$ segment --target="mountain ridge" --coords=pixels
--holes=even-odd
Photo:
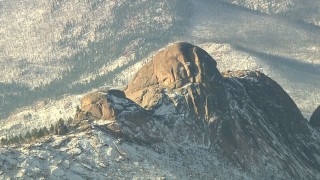
[[[140,70],[125,89],[121,96],[122,100],[102,103],[104,95],[100,96],[102,101],[91,104],[90,108],[81,108],[84,114],[88,112],[94,115],[101,111],[99,116],[93,119],[110,119],[118,125],[117,131],[138,141],[145,141],[146,137],[153,135],[153,131],[145,131],[152,128],[159,137],[159,130],[163,140],[179,145],[207,147],[209,151],[217,153],[234,165],[249,170],[253,168],[252,164],[259,169],[259,173],[267,173],[262,170],[265,164],[278,164],[275,169],[283,170],[283,176],[294,177],[316,177],[319,172],[320,164],[316,157],[320,152],[314,148],[318,140],[311,137],[314,132],[302,115],[295,103],[277,83],[258,71],[244,71],[220,73],[216,68],[216,62],[204,51],[193,45],[183,42],[172,45],[161,51],[147,64]],[[150,117],[143,123],[134,119],[129,119],[130,123],[126,124],[126,119],[110,107],[118,107],[117,102],[125,101],[126,97],[131,99],[151,113],[138,111],[142,114],[134,117]],[[83,100],[81,105],[88,106],[87,100]],[[153,65],[161,73],[154,72]],[[104,114],[114,114],[105,118]],[[260,158],[261,157],[267,158],[268,162]],[[139,128],[142,133],[134,131]],[[284,158],[282,163],[278,158]],[[148,124],[147,128],[142,124]],[[149,143],[153,141],[147,138]],[[290,160],[290,164],[284,163]],[[200,70],[205,67],[205,71]],[[152,143],[157,144],[157,140]]]
[[[3,90],[0,94],[0,115],[3,122],[13,118],[25,108],[36,110],[35,104],[47,100],[56,102],[63,101],[64,96],[81,94],[92,90],[97,87],[121,85],[127,84],[118,77],[123,75],[123,71],[138,64],[154,51],[168,43],[179,40],[192,42],[198,45],[205,43],[218,43],[230,45],[231,49],[218,59],[226,59],[230,53],[236,55],[239,50],[235,49],[240,46],[264,54],[284,58],[295,59],[315,67],[319,65],[318,29],[312,28],[301,22],[309,22],[299,15],[317,12],[318,3],[312,4],[297,0],[293,0],[295,5],[288,7],[288,11],[279,14],[273,13],[260,13],[245,4],[261,7],[270,2],[281,5],[282,1],[243,1],[237,5],[228,0],[210,1],[184,1],[180,0],[160,2],[152,1],[137,1],[129,3],[122,0],[112,1],[84,1],[86,2],[52,0],[35,3],[29,0],[2,2],[0,21],[4,25],[1,31],[5,35],[0,41],[1,50],[0,55],[0,62],[4,67],[1,73],[0,86]],[[306,118],[310,117],[319,97],[318,91],[319,85],[317,81],[312,79],[312,75],[316,75],[320,72],[303,70],[296,72],[288,67],[283,72],[298,74],[294,77],[308,77],[308,82],[298,80],[298,87],[294,85],[277,71],[273,71],[273,67],[279,67],[265,59],[246,52],[241,52],[249,55],[252,62],[258,66],[260,70],[277,81],[290,95],[296,102]],[[236,64],[228,65],[237,70],[252,69],[243,65],[237,61],[248,62],[240,56],[229,59]],[[310,98],[305,92],[306,86],[314,98]],[[216,49],[209,53],[217,58],[216,53],[220,50]],[[141,8],[148,9],[147,13],[140,12]],[[50,120],[57,121],[64,114]],[[37,117],[31,120],[38,121]]]
[[[202,49],[189,43],[182,42],[170,45],[158,52],[153,59],[143,66],[129,84],[123,91],[111,88],[90,93],[83,97],[71,126],[73,130],[65,135],[52,135],[21,145],[9,145],[0,147],[0,175],[4,177],[55,178],[75,178],[84,179],[93,178],[100,179],[117,177],[126,178],[141,177],[176,178],[191,179],[195,178],[208,179],[216,178],[249,179],[318,178],[320,170],[319,132],[310,126],[288,94],[275,81],[258,71],[227,71],[220,74],[215,60]],[[152,67],[157,67],[157,73]],[[148,96],[147,91],[151,92]]]
[[[73,173],[78,167],[96,169],[99,163],[90,161],[94,155],[87,151],[118,151],[121,143],[125,142],[125,151],[135,154],[131,149],[133,144],[138,143],[141,152],[168,153],[171,157],[163,156],[172,163],[177,156],[180,162],[174,164],[184,170],[179,171],[165,163],[149,156],[146,161],[158,163],[162,172],[168,171],[169,178],[188,179],[188,169],[197,169],[189,173],[199,179],[209,179],[214,176],[230,180],[240,175],[244,179],[261,179],[259,175],[274,179],[267,171],[274,172],[279,179],[288,179],[298,174],[306,174],[312,180],[316,175],[319,159],[318,146],[319,138],[317,111],[312,112],[319,104],[320,95],[318,78],[320,74],[319,11],[320,3],[316,0],[305,1],[299,0],[221,0],[217,1],[199,0],[129,1],[119,0],[113,1],[95,0],[83,1],[73,0],[69,1],[59,0],[39,1],[0,1],[0,33],[0,64],[3,68],[0,74],[0,138],[13,139],[39,128],[48,128],[62,119],[70,121],[76,114],[87,118],[77,123],[77,129],[64,136],[45,137],[48,141],[34,142],[17,147],[7,146],[0,163],[11,175],[4,174],[0,167],[0,176],[14,176],[18,174],[39,174],[39,169],[57,179],[67,177],[61,170],[68,169],[66,173],[81,175],[81,171],[86,172],[85,178],[90,177],[90,172],[82,169]],[[217,63],[216,76],[222,75],[222,83],[204,83],[202,75],[192,76],[193,82],[181,76],[189,77],[187,66],[174,62],[172,75],[171,69],[160,64],[163,70],[153,74],[154,79],[142,77],[147,80],[148,88],[132,84],[133,73],[145,68],[145,64],[151,62],[160,47],[175,41],[189,41],[204,49]],[[99,90],[101,103],[92,100],[93,104],[106,106],[105,112],[96,111],[94,116],[76,112],[83,96],[93,90]],[[82,149],[76,143],[94,147],[100,146],[99,142],[110,138],[117,146]],[[180,153],[181,148],[184,154],[200,151],[199,155],[212,160],[205,166],[200,166],[205,161],[197,156],[187,157]],[[130,82],[127,92],[129,96],[123,97],[108,88],[112,86],[122,90]],[[89,157],[79,157],[77,162],[72,159],[74,149]],[[40,156],[49,160],[47,164],[35,156],[44,153],[54,153],[56,156]],[[101,121],[95,119],[105,113],[113,120]],[[74,169],[69,169],[67,162],[60,163],[59,158],[68,159]],[[228,168],[234,176],[229,176],[223,168],[216,166],[216,163]],[[27,150],[29,145],[36,149],[30,161],[30,154]],[[137,157],[131,157],[134,161],[122,162],[124,166],[141,160]],[[180,53],[183,58],[192,59],[193,53]],[[65,139],[58,150],[53,150],[61,139]],[[101,173],[105,170],[99,168],[96,173],[102,179]],[[92,137],[83,134],[97,131]],[[199,65],[195,65],[196,69],[207,71]],[[136,123],[132,117],[138,117],[142,120]],[[196,167],[190,162],[194,160],[201,168]],[[150,166],[148,178],[154,174]],[[112,171],[116,171],[117,163],[114,162]],[[166,76],[158,76],[167,71]],[[150,131],[150,127],[154,127],[155,132]],[[106,153],[98,153],[100,158]],[[72,140],[74,144],[64,143]],[[218,176],[220,170],[224,176]],[[169,143],[173,150],[168,150]],[[278,173],[279,168],[285,172]],[[156,78],[165,82],[157,82]],[[218,169],[211,173],[210,169]],[[311,116],[310,122],[305,121]],[[157,142],[150,145],[149,141]],[[199,172],[206,174],[201,177]],[[255,93],[259,91],[262,97]],[[17,162],[21,167],[16,168]],[[152,150],[145,150],[150,146]],[[78,136],[84,139],[79,141]],[[88,131],[83,131],[89,126]],[[301,126],[301,131],[296,127]]]

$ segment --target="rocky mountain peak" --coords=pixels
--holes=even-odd
[[[131,82],[130,82],[125,90],[126,95],[131,99],[142,106],[150,109],[153,106],[158,102],[161,97],[159,95],[164,90],[177,90],[186,85],[192,83],[205,87],[214,85],[215,86],[221,86],[222,77],[216,66],[217,64],[215,60],[206,52],[202,49],[189,43],[183,42],[179,42],[171,45],[156,54],[151,61],[139,70]]]
[[[176,43],[158,52],[151,61],[141,68],[123,92],[119,90],[112,90],[93,92],[83,98],[81,110],[78,114],[86,119],[88,114],[93,116],[95,120],[103,120],[107,122],[106,127],[111,133],[124,136],[139,142],[147,143],[164,148],[162,142],[183,148],[200,147],[217,154],[225,160],[248,171],[257,168],[259,172],[268,174],[275,169],[281,169],[283,177],[312,177],[319,172],[320,163],[316,157],[320,157],[317,142],[317,137],[312,136],[313,132],[292,99],[275,81],[258,71],[228,71],[221,74],[216,67],[216,62],[202,49],[188,43]],[[266,171],[265,166],[271,167]]]
[[[71,134],[49,138],[43,142],[36,143],[31,149],[37,149],[36,154],[31,160],[20,161],[22,153],[25,159],[29,159],[30,152],[25,151],[23,147],[19,149],[0,149],[0,160],[4,159],[0,165],[4,169],[0,173],[20,177],[20,173],[36,174],[30,178],[42,177],[42,173],[50,170],[51,176],[60,177],[66,176],[61,169],[65,170],[67,174],[83,175],[85,170],[88,175],[94,174],[98,177],[104,176],[107,169],[109,175],[115,171],[127,173],[127,168],[136,164],[130,172],[143,172],[140,162],[146,162],[146,167],[155,166],[167,173],[168,168],[171,164],[174,175],[178,169],[185,168],[183,175],[191,172],[196,175],[177,179],[211,179],[222,172],[216,168],[232,167],[230,169],[239,169],[249,175],[245,179],[303,179],[319,179],[320,169],[319,133],[309,125],[294,102],[286,92],[273,80],[259,71],[228,71],[221,74],[216,67],[216,62],[203,50],[193,45],[186,43],[176,43],[159,52],[151,61],[140,69],[132,81],[124,91],[112,89],[101,90],[87,94],[81,101],[81,108],[77,110],[75,124]],[[40,169],[15,171],[13,167],[35,166],[33,162],[48,160],[50,161]],[[57,154],[59,159],[67,159],[67,162],[56,161],[51,154]],[[318,121],[318,109],[309,124]],[[241,179],[232,177],[220,179]],[[157,168],[152,168],[151,172],[157,171]],[[76,177],[66,179],[82,179]],[[113,165],[117,170],[110,169]],[[227,174],[234,171],[226,170]],[[115,156],[115,161],[109,161]],[[202,167],[195,170],[198,166]]]
[[[155,55],[151,62],[138,71],[132,82],[128,84],[127,92],[134,88],[151,86],[157,84],[161,87],[172,89],[181,87],[188,83],[206,83],[211,82],[215,80],[215,78],[221,78],[220,73],[216,67],[217,63],[209,54],[202,49],[189,43],[183,42],[179,42],[181,43],[176,43],[169,46]]]

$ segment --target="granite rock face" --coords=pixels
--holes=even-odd
[[[125,90],[126,95],[143,107],[148,109],[150,108],[161,99],[161,93],[165,90],[170,91],[180,89],[187,84],[194,83],[201,84],[204,86],[221,86],[222,77],[216,66],[217,65],[215,60],[201,48],[194,46],[188,43],[176,43],[163,50],[156,54],[152,61],[147,64],[139,70],[131,82],[130,82]]]
[[[123,92],[119,90],[110,90],[103,92],[95,92],[83,97],[81,108],[82,112],[89,112],[96,120],[103,119],[112,123],[106,127],[114,133],[120,133],[133,140],[155,145],[164,148],[163,143],[167,143],[181,148],[200,147],[249,173],[255,173],[261,175],[279,173],[279,177],[288,177],[315,178],[320,172],[320,164],[319,159],[320,155],[319,138],[304,118],[296,105],[286,92],[274,81],[259,71],[241,71],[220,73],[216,66],[216,61],[200,48],[191,44],[181,42],[169,46],[156,54],[152,60],[138,71],[136,75]]]
[[[122,91],[116,90],[107,90],[109,91],[104,91],[94,92],[90,93],[83,97],[82,101],[81,102],[81,109],[84,111],[91,112],[94,117],[98,119],[110,119],[115,117],[119,114],[121,109],[119,109],[113,106],[112,97],[122,98],[126,98],[125,95]]]
[[[164,128],[159,128],[160,125],[156,121],[152,120],[153,116],[148,112],[137,104],[126,97],[122,91],[112,89],[110,90],[98,91],[90,93],[83,97],[81,104],[81,111],[77,113],[76,117],[77,121],[88,120],[86,119],[93,120],[106,120],[109,122],[106,126],[107,129],[118,135],[130,137],[139,141],[146,142],[157,142],[163,138],[162,131],[164,131]]]

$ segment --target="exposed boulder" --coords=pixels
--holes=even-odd
[[[319,105],[312,115],[309,122],[312,127],[316,128],[320,128],[320,107]]]
[[[126,95],[135,102],[148,109],[155,105],[161,98],[161,94],[165,88],[167,90],[172,90],[180,88],[190,83],[200,83],[204,86],[210,86],[213,84],[218,86],[222,79],[222,77],[216,66],[216,61],[207,53],[202,49],[189,43],[181,42],[182,43],[177,43],[170,46],[156,54],[154,58],[147,64],[139,70],[131,82],[130,82],[125,90]]]
[[[121,91],[117,90],[108,90],[106,91],[97,91],[90,93],[83,97],[81,101],[81,110],[85,112],[89,112],[97,119],[110,119],[115,117],[121,112],[117,111],[120,109],[115,108],[112,104],[111,100],[113,99],[109,98],[112,96],[120,98],[125,98],[125,94]]]
[[[165,128],[159,128],[160,125],[154,120],[152,115],[144,109],[134,102],[127,98],[123,92],[119,90],[111,89],[113,90],[100,91],[96,91],[84,96],[81,102],[81,110],[77,113],[76,117],[81,118],[77,121],[88,118],[93,117],[93,120],[104,120],[108,121],[107,128],[114,133],[123,135],[131,138],[137,140],[150,143],[154,143],[160,141],[163,137],[163,133],[165,130]]]

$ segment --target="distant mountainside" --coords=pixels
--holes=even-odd
[[[319,145],[320,133],[316,128],[311,127],[289,95],[275,81],[258,71],[229,71],[220,73],[217,67],[217,62],[203,49],[188,43],[181,42],[170,45],[155,54],[153,58],[141,68],[123,90],[108,89],[91,92],[83,97],[71,126],[73,130],[69,134],[49,136],[21,145],[0,147],[0,175],[4,177],[24,178],[77,179],[135,178],[212,179],[320,179],[320,149]]]
[[[1,1],[1,9],[0,20],[2,24],[1,31],[3,35],[0,41],[1,52],[0,57],[1,61],[7,65],[1,73],[1,82],[15,82],[24,84],[33,88],[51,83],[53,80],[63,78],[66,72],[71,73],[75,71],[80,75],[91,72],[99,69],[82,69],[72,70],[78,68],[79,64],[89,64],[104,65],[118,57],[122,54],[129,56],[135,49],[136,46],[153,42],[150,46],[168,41],[172,36],[177,25],[181,24],[179,31],[183,31],[182,20],[188,10],[187,3],[183,3],[179,0],[158,2],[154,1],[145,2],[140,0],[132,2],[121,0],[110,1],[100,0],[79,1],[75,0],[70,1],[60,0],[38,1],[22,0],[24,1]],[[49,72],[51,76],[46,76]]]
[[[278,14],[283,13],[291,9],[295,4],[294,5],[294,0],[222,0],[228,2],[229,2],[233,4],[241,6],[257,11],[270,14]]]
[[[0,31],[2,35],[0,41],[0,63],[4,67],[0,74],[0,87],[1,91],[0,98],[0,116],[5,117],[17,108],[22,107],[43,99],[61,97],[65,94],[81,93],[105,84],[111,84],[114,75],[134,62],[144,57],[153,50],[165,44],[178,32],[184,32],[185,19],[188,19],[189,7],[187,2],[179,0],[169,1],[126,1],[122,0],[110,1],[101,0],[79,1],[75,0],[69,1],[60,0],[40,1],[36,2],[28,0],[22,1],[1,1],[0,21],[2,25]],[[109,81],[104,81],[108,76]]]
[[[263,13],[271,14],[275,14],[287,17],[292,20],[296,21],[300,21],[320,27],[320,17],[319,10],[320,2],[316,0],[305,1],[297,0],[221,0],[227,2],[243,7]]]

